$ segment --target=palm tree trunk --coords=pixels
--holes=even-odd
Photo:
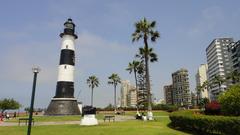
[[[115,114],[117,110],[116,107],[117,109],[116,104],[116,84],[114,84],[114,110]]]
[[[148,110],[149,112],[152,111],[151,101],[151,97],[150,84],[149,68],[148,61],[149,63],[149,58],[147,53],[148,49],[147,37],[145,35],[144,37],[144,42],[146,51],[147,50],[144,55],[145,55],[145,69],[146,75],[145,73],[146,79],[147,88],[148,94],[147,93],[148,103]]]
[[[91,105],[93,108],[93,88],[92,86],[91,98]]]
[[[138,111],[138,90],[137,81],[136,70],[134,68],[134,75],[135,79],[136,91],[136,103],[137,113]]]

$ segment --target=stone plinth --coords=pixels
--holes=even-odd
[[[51,102],[48,107],[45,113],[45,115],[80,115],[80,111],[78,105],[77,100],[73,98],[72,99],[70,98],[53,98],[51,101]]]

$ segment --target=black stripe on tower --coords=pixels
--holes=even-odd
[[[60,65],[62,65],[66,64],[74,66],[75,64],[75,54],[73,50],[66,49],[62,49],[64,50],[61,50],[60,63]]]
[[[58,83],[57,81],[56,93],[54,98],[74,98],[74,82],[59,81]]]

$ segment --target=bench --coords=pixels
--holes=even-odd
[[[104,123],[105,121],[105,120],[109,120],[110,123],[111,118],[114,122],[115,120],[115,116],[113,115],[105,115],[104,118]]]
[[[29,118],[19,118],[18,121],[18,126],[20,126],[21,121],[25,121],[25,125],[27,125],[29,120]],[[34,119],[32,119],[32,123],[34,126]]]

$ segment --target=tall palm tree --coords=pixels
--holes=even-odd
[[[121,82],[121,80],[119,76],[117,75],[119,74],[113,73],[112,75],[108,77],[109,81],[108,80],[108,84],[112,84],[114,87],[114,112],[116,113],[117,108],[116,103],[116,90],[117,84]]]
[[[129,71],[130,75],[132,72],[133,71],[135,79],[136,91],[136,97],[137,105],[136,103],[137,110],[138,112],[138,87],[137,80],[138,82],[137,77],[138,67],[140,66],[140,62],[138,61],[133,60],[133,61],[128,64],[128,68],[125,70]]]
[[[154,63],[152,62],[157,62],[158,61],[157,54],[153,52],[153,48],[148,48],[148,50],[145,48],[140,47],[139,49],[139,53],[135,55],[137,56],[136,57],[141,59],[143,62],[145,60],[144,56],[145,58],[145,54],[147,54],[150,61],[150,62]]]
[[[91,106],[93,106],[93,90],[94,88],[99,86],[99,79],[94,75],[90,76],[89,77],[87,80],[87,83],[91,89]]]
[[[227,75],[227,80],[233,81],[232,82],[233,84],[238,83],[240,82],[240,72],[236,71],[232,71],[231,73]]]
[[[145,19],[144,17],[143,19],[135,23],[135,31],[132,35],[132,40],[133,42],[138,41],[141,39],[143,39],[144,45],[145,50],[149,50],[149,46],[148,43],[149,39],[153,42],[155,42],[158,37],[159,39],[160,35],[159,33],[156,29],[155,31],[156,23],[155,21],[147,21],[146,17]],[[146,84],[148,92],[148,112],[151,112],[152,109],[151,104],[151,90],[150,85],[149,68],[149,56],[145,51],[144,58],[145,65],[145,69],[146,75],[145,73],[146,79]]]
[[[227,81],[223,78],[223,77],[219,75],[215,75],[213,79],[211,80],[210,84],[212,85],[216,84],[214,85],[218,85],[219,90],[221,91],[221,85],[225,82]]]
[[[202,92],[204,90],[202,86],[200,85],[199,84],[196,88],[197,92],[197,105],[199,105],[200,97],[201,90]]]
[[[209,90],[210,84],[208,80],[205,81],[201,84],[203,85],[199,85],[196,87],[197,91],[197,99],[198,97],[197,101],[199,105],[201,99],[200,98],[200,92],[202,92],[206,89],[207,90]]]

